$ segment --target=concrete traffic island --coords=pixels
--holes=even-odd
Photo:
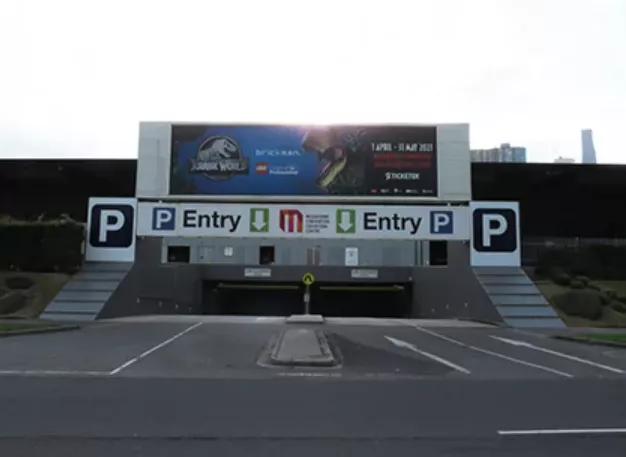
[[[279,337],[270,355],[271,364],[289,366],[329,367],[337,365],[338,363],[323,332],[305,328],[292,328],[283,331]]]
[[[322,315],[312,314],[299,314],[297,315],[291,315],[286,319],[286,323],[293,323],[314,324],[322,324],[326,321]]]

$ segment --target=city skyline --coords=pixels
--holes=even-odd
[[[597,164],[597,158],[595,146],[594,147],[593,133],[591,129],[582,129],[581,133],[582,163],[587,164]]]
[[[614,57],[626,54],[626,1],[554,0],[501,0],[393,1],[388,3],[362,2],[356,8],[351,0],[319,0],[304,10],[285,0],[222,2],[214,0],[182,0],[174,5],[164,0],[89,2],[77,0],[11,0],[0,3],[0,49],[6,70],[0,76],[0,157],[55,157],[116,158],[136,157],[139,121],[172,121],[238,123],[252,122],[273,123],[428,124],[466,122],[471,126],[471,149],[491,148],[503,141],[526,147],[528,162],[552,162],[557,156],[580,156],[580,128],[593,127],[597,161],[604,163],[626,163],[622,134],[626,110],[626,60]]]

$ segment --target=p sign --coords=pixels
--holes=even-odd
[[[430,230],[431,234],[436,235],[449,235],[454,233],[454,229],[453,220],[454,213],[451,211],[430,211]]]
[[[135,222],[136,200],[125,198],[90,198],[88,207],[87,238],[85,257],[87,261],[108,262],[134,262],[135,240]]]
[[[470,202],[470,211],[472,228],[471,247],[471,266],[494,266],[519,267],[521,263],[521,258],[519,212],[519,204],[515,202]]]
[[[175,230],[176,224],[175,218],[176,214],[176,209],[173,207],[155,207],[151,210],[153,211],[152,224],[152,230],[159,231],[165,231],[163,230],[171,231]]]

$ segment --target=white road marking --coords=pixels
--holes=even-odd
[[[108,375],[113,375],[117,374],[126,368],[167,345],[191,331],[200,326],[204,322],[198,322],[159,344],[144,352],[138,356],[128,361],[111,371]]]
[[[602,429],[551,429],[529,430],[508,430],[498,431],[499,436],[522,436],[545,435],[570,435],[593,434],[626,434],[626,428],[606,428]]]
[[[51,370],[0,370],[0,376],[108,376],[110,372],[97,371],[93,371]]]
[[[435,355],[419,349],[414,345],[410,343],[389,336],[385,336],[385,338],[398,347],[406,348],[423,356],[429,358],[449,367],[455,370],[465,374],[470,374],[470,371],[465,368],[447,360]]]
[[[500,358],[505,360],[523,365],[545,371],[550,373],[569,378],[573,378],[574,376],[570,374],[541,365],[536,364],[512,357],[496,352],[484,349],[476,346],[470,345],[435,332],[418,326],[414,326],[415,329],[422,332],[456,345],[478,352]]]
[[[278,374],[277,372],[278,376],[289,377],[305,377],[326,378],[338,378],[342,377],[342,373],[330,373],[308,372],[282,372]]]
[[[626,372],[620,369],[612,367],[574,356],[545,348],[523,341],[508,339],[493,335],[489,335],[494,339],[498,340],[504,343],[520,347],[524,347],[530,349],[542,352],[591,366],[615,373],[621,374],[625,374]]]

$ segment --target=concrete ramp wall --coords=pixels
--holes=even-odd
[[[473,270],[482,286],[505,323],[513,327],[526,328],[564,328],[565,325],[556,312],[537,288],[532,281],[521,268],[505,267],[477,267]]]
[[[61,290],[40,316],[42,319],[68,321],[94,321],[106,303],[124,279],[132,266],[132,263],[86,263],[80,272],[75,275]]]

